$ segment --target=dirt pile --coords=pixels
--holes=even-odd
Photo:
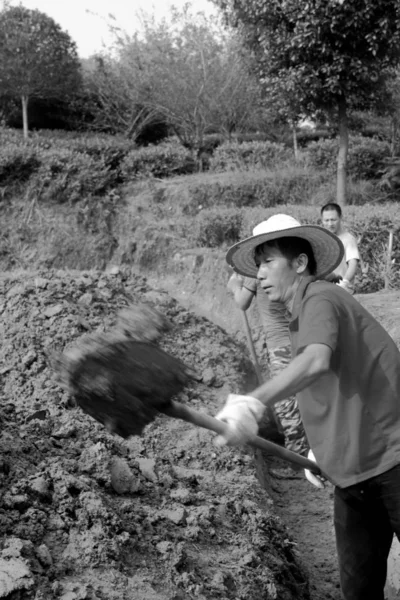
[[[253,455],[243,450],[214,448],[210,433],[162,416],[146,428],[144,436],[125,439],[111,436],[101,425],[71,405],[67,396],[54,379],[47,359],[53,350],[62,350],[90,331],[103,331],[114,324],[116,311],[132,301],[154,303],[174,325],[159,345],[192,367],[200,376],[181,393],[180,401],[214,414],[229,390],[244,390],[255,384],[254,374],[245,356],[245,350],[211,323],[190,313],[165,293],[150,288],[142,277],[129,277],[117,269],[110,273],[45,271],[4,275],[0,280],[0,592],[0,598],[15,600],[114,600],[137,598],[142,600],[233,599],[308,599],[308,586],[297,564],[294,546],[284,526],[274,513],[271,500],[256,482]]]

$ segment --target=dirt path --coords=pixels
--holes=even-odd
[[[311,600],[341,600],[333,524],[333,487],[329,485],[325,490],[317,490],[304,478],[302,472],[286,475],[287,469],[272,468],[271,473],[271,479],[272,493],[276,509],[291,533],[292,539],[295,544],[297,558],[302,568],[309,578]]]

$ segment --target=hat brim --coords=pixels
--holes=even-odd
[[[320,279],[331,273],[338,267],[342,260],[344,255],[344,247],[341,241],[336,235],[325,229],[316,225],[304,225],[300,226],[261,234],[247,238],[232,246],[228,251],[226,257],[226,261],[241,275],[248,277],[257,278],[258,267],[255,262],[255,249],[263,243],[285,237],[295,237],[304,239],[308,241],[312,247],[316,264],[316,269],[315,276]]]

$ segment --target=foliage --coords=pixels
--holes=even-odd
[[[172,7],[170,17],[158,21],[153,17],[142,17],[142,30],[133,36],[117,36],[115,51],[111,55],[97,57],[93,65],[86,65],[85,76],[89,89],[93,91],[96,105],[95,111],[97,122],[103,127],[108,125],[111,131],[123,132],[127,136],[136,135],[138,126],[148,118],[153,122],[164,123],[177,135],[184,146],[199,153],[203,147],[205,136],[209,133],[221,132],[227,135],[245,128],[255,119],[260,99],[259,85],[251,72],[248,57],[243,54],[240,44],[234,36],[223,31],[216,21],[201,13],[193,14],[187,6],[180,12]]]
[[[39,153],[41,164],[36,175],[31,182],[30,190],[39,200],[52,201],[61,204],[66,202],[74,203],[87,197],[104,194],[114,181],[112,173],[103,161],[95,159],[87,154],[64,149],[43,150]]]
[[[390,156],[390,147],[388,143],[379,140],[367,138],[360,136],[354,136],[350,138],[348,161],[348,172],[353,178],[360,179],[379,179],[383,167],[384,159]],[[315,168],[328,170],[333,173],[335,169],[338,145],[337,139],[330,139],[309,143],[305,151],[309,166]]]
[[[319,187],[324,178],[322,173],[313,174],[307,169],[296,167],[285,167],[275,170],[257,170],[235,171],[223,173],[209,173],[188,183],[183,181],[183,186],[189,186],[190,201],[195,207],[210,208],[216,205],[227,207],[275,206],[288,203],[308,203],[310,197]]]
[[[138,64],[133,64],[130,59],[118,60],[111,56],[99,55],[84,63],[84,79],[87,96],[90,100],[90,111],[93,117],[90,127],[93,130],[105,131],[116,134],[122,134],[135,141],[145,130],[149,126],[161,125],[164,121],[159,111],[146,103],[147,91],[147,72]]]
[[[282,144],[267,141],[259,142],[255,142],[231,143],[225,143],[219,146],[214,152],[210,162],[210,170],[216,172],[243,169],[250,169],[273,168],[277,163],[281,164],[293,157],[293,153],[286,147]]]
[[[52,18],[36,10],[29,10],[20,5],[13,7],[8,7],[0,12],[0,86],[2,95],[22,99],[24,109],[24,130],[27,134],[26,115],[29,97],[46,98],[58,98],[67,96],[80,86],[80,67],[75,44],[67,33],[62,31]]]
[[[231,23],[240,28],[247,43],[256,54],[261,75],[267,79],[270,86],[285,84],[287,94],[297,95],[303,109],[309,112],[322,107],[330,108],[339,100],[346,98],[349,104],[363,105],[374,97],[382,72],[398,62],[400,49],[400,7],[397,0],[386,0],[378,3],[373,0],[335,1],[318,0],[313,2],[293,0],[284,3],[272,1],[267,2],[232,0],[215,0],[225,11]]]
[[[134,179],[152,176],[153,177],[162,178],[191,173],[196,170],[196,164],[190,152],[181,146],[170,143],[165,143],[157,146],[150,146],[130,151],[124,159],[121,166],[122,174],[125,180]]]
[[[400,5],[398,0],[386,0],[379,2],[372,0],[319,0],[309,1],[297,0],[261,2],[257,0],[214,0],[224,11],[229,21],[240,30],[247,45],[256,57],[260,79],[271,97],[280,100],[285,99],[289,109],[311,116],[318,109],[337,116],[339,135],[337,193],[338,200],[344,203],[346,199],[346,170],[348,130],[347,113],[349,108],[359,108],[364,109],[377,103],[386,90],[386,82],[392,76],[392,70],[398,63],[400,55]]]
[[[375,203],[383,203],[396,199],[393,195],[381,189],[380,181],[372,180],[356,180],[350,179],[348,183],[348,205],[355,205],[359,206],[364,204]],[[320,207],[329,202],[336,202],[336,192],[334,180],[327,180],[311,195],[309,204]]]
[[[218,209],[208,209],[210,210],[200,212],[195,223],[194,242],[197,246],[214,248],[232,244],[238,241],[241,228],[242,216],[242,212],[237,209],[222,208]]]
[[[20,145],[9,141],[1,144],[0,149],[0,190],[3,190],[3,194],[11,186],[12,189],[26,182],[38,169],[40,165],[40,161],[34,148],[26,145]]]

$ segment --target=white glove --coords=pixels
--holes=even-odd
[[[233,394],[229,394],[227,401],[224,407],[216,416],[217,419],[226,423],[228,427],[224,435],[219,435],[214,442],[218,445],[223,445],[227,444],[234,445],[243,445],[258,434],[258,422],[261,418],[265,409],[265,405],[257,399],[251,396]]]
[[[235,294],[236,291],[242,289],[244,281],[244,278],[240,275],[235,272],[231,275],[227,285],[227,289],[232,293]]]
[[[305,473],[306,479],[316,487],[323,489],[325,486],[324,482],[324,478],[313,473],[309,470],[305,468]],[[316,460],[313,451],[310,449],[308,453],[308,459],[314,462],[316,462]]]
[[[335,285],[337,285],[340,287],[341,287],[350,293],[353,293],[354,289],[354,287],[351,283],[351,282],[346,279],[342,279]]]

